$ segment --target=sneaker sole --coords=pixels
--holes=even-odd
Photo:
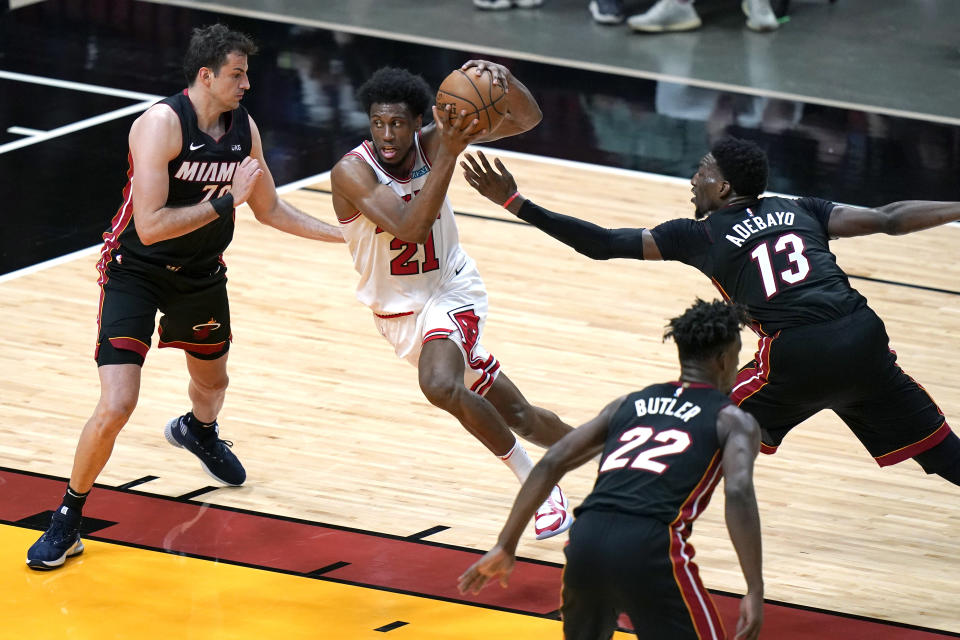
[[[588,9],[594,21],[599,24],[606,25],[614,25],[623,23],[625,19],[625,16],[612,14],[602,14],[594,7],[594,3],[589,3]]]
[[[570,512],[566,510],[567,517],[562,525],[558,528],[554,530],[549,530],[537,535],[535,540],[544,540],[561,534],[567,531],[572,526],[574,518]]]
[[[752,22],[752,19],[747,2],[743,1],[741,5],[741,9],[744,15],[747,17],[746,26],[750,29],[756,32],[767,32],[777,30],[780,26],[778,22],[767,24]]]
[[[85,550],[82,541],[78,539],[76,543],[69,548],[61,557],[54,560],[49,561],[33,560],[27,559],[26,563],[29,568],[40,571],[47,571],[58,568],[64,564],[66,559],[79,555]]]
[[[685,22],[677,23],[668,26],[656,25],[638,25],[627,23],[631,30],[648,33],[655,33],[676,32],[693,30],[699,28],[702,24],[701,20],[693,20]]]
[[[183,445],[175,439],[172,432],[174,425],[178,423],[180,418],[176,417],[167,422],[164,429],[164,435],[169,444],[175,447],[185,449]],[[201,467],[206,474],[218,482],[227,486],[242,486],[243,482],[239,483],[231,483],[219,477],[208,468],[203,461],[198,459]]]

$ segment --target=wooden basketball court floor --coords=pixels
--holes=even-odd
[[[22,561],[61,495],[79,430],[96,403],[98,383],[92,355],[98,294],[93,250],[0,278],[0,368],[4,373],[0,435],[0,637],[85,638],[419,638],[556,638],[563,539],[536,542],[531,530],[518,548],[522,561],[508,590],[491,585],[479,597],[457,595],[455,579],[496,537],[518,487],[511,473],[418,391],[414,368],[396,359],[353,294],[356,277],[346,248],[298,239],[259,225],[245,207],[237,211],[237,234],[227,253],[235,341],[230,356],[231,386],[219,421],[249,473],[243,488],[214,488],[193,457],[166,444],[160,432],[165,421],[187,408],[184,358],[175,350],[150,350],[139,403],[87,505],[87,551],[58,572],[32,573]],[[763,526],[768,638],[960,638],[960,559],[955,551],[960,515],[957,487],[923,473],[913,461],[880,470],[835,416],[820,414],[795,430],[775,456],[760,456],[756,477]],[[576,425],[591,417],[610,399],[646,384],[677,377],[675,346],[660,341],[664,323],[698,297],[717,297],[706,279],[682,264],[588,260],[480,198],[456,175],[450,192],[465,248],[476,258],[490,294],[490,314],[483,341],[528,398]],[[904,369],[924,384],[956,427],[960,419],[960,394],[954,368],[960,334],[958,227],[951,226],[898,238],[873,237],[833,242],[841,264],[883,318]],[[646,226],[691,212],[689,185],[679,180],[491,151],[506,160],[527,196],[549,207],[611,226]],[[743,581],[722,521],[722,490],[692,534],[704,582],[716,593],[731,630]],[[328,180],[322,174],[284,195],[299,207],[332,222]],[[575,504],[591,489],[596,467],[589,463],[562,482]],[[742,360],[750,359],[755,341],[745,333]]]

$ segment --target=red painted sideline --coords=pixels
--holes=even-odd
[[[90,496],[84,516],[118,522],[95,533],[92,538],[120,542],[176,553],[196,555],[265,568],[305,574],[342,561],[350,564],[322,574],[326,577],[377,587],[543,615],[559,608],[560,566],[519,561],[508,590],[488,586],[479,596],[463,597],[456,591],[456,577],[478,557],[476,553],[417,541],[239,511],[193,502],[184,502],[97,486]],[[766,603],[764,636],[786,640],[832,637],[848,640],[932,640],[960,635],[937,633],[827,613]],[[0,468],[0,520],[12,523],[57,506],[64,490],[65,481]],[[733,630],[738,612],[739,598],[713,594],[729,631]]]

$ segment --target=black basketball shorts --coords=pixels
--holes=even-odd
[[[783,330],[771,337],[762,337],[755,360],[741,369],[730,396],[738,405],[757,419],[764,432],[762,447],[763,453],[773,453],[792,428],[821,410],[830,409],[841,418],[881,466],[894,464],[923,452],[940,443],[951,432],[940,409],[925,390],[899,367],[881,319],[867,306],[848,316],[825,323]]]
[[[571,528],[570,541],[565,549],[566,563],[563,574],[561,613],[565,640],[593,640],[611,638],[620,612],[627,614],[639,638],[655,638],[659,640],[718,640],[727,637],[715,604],[700,580],[696,564],[692,560],[692,548],[666,524],[654,519],[600,510],[587,510],[579,515]]]
[[[110,364],[143,364],[149,349],[158,311],[162,313],[158,328],[158,346],[179,348],[200,359],[213,360],[222,356],[229,350],[231,338],[229,307],[226,286],[226,267],[221,266],[212,272],[198,275],[173,272],[161,267],[139,263],[124,256],[122,266],[111,262],[104,275],[98,320],[99,330],[95,356],[98,366]]]

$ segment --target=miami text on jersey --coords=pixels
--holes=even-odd
[[[214,182],[226,183],[231,181],[237,166],[239,162],[194,162],[184,161],[174,176],[174,178],[184,181],[199,182],[205,182],[209,183]]]

